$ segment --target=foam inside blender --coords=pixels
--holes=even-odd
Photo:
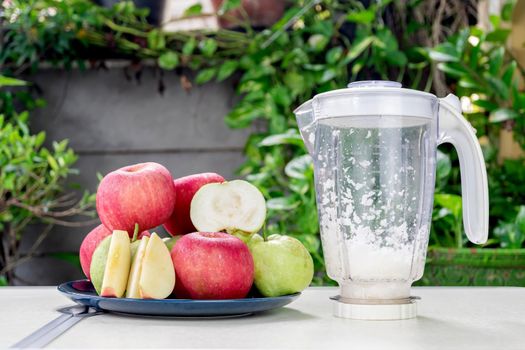
[[[341,298],[356,300],[392,300],[410,298],[410,284],[422,275],[428,238],[427,215],[423,209],[426,205],[424,193],[428,186],[434,186],[433,177],[427,175],[430,148],[427,135],[432,129],[432,119],[406,116],[402,118],[385,115],[375,116],[355,116],[318,119],[315,131],[315,142],[314,159],[316,179],[316,188],[322,240],[328,275],[341,285]]]

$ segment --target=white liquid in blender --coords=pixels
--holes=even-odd
[[[429,185],[424,160],[428,159],[425,133],[430,131],[430,119],[409,117],[341,117],[319,121],[315,133],[315,152],[316,182],[323,246],[329,276],[339,281],[376,282],[412,282],[422,272],[428,235],[425,218],[422,214],[424,187]],[[379,297],[399,297],[400,291],[393,290]]]

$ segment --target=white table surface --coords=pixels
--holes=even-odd
[[[107,314],[84,319],[48,346],[52,348],[99,348],[103,347],[134,348],[165,347],[174,348],[253,348],[392,349],[525,349],[525,288],[474,288],[437,287],[413,288],[412,294],[423,298],[418,303],[418,315],[417,319],[398,321],[360,321],[341,319],[332,316],[332,306],[329,297],[337,294],[337,288],[308,288],[299,299],[284,308],[249,317],[217,320],[195,320],[136,318]],[[55,310],[60,307],[72,304],[68,299],[60,295],[54,287],[2,287],[0,291],[0,348],[6,348],[59,315]]]

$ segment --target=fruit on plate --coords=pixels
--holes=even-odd
[[[170,252],[172,252],[171,251],[173,247],[179,239],[183,237],[183,235],[175,235],[177,236],[163,238],[163,240],[166,246]]]
[[[238,233],[244,233],[249,234],[259,231],[263,225],[266,217],[266,205],[265,200],[262,194],[254,185],[242,180],[235,180],[228,182],[207,184],[200,188],[192,199],[190,213],[191,219],[198,231],[205,232],[213,232],[226,231],[233,234]]]
[[[163,166],[157,163],[149,162],[123,167],[106,175],[99,184],[96,197],[96,205],[98,214],[104,226],[111,230],[126,230],[131,237],[136,223],[141,230],[147,230],[163,224],[170,216],[173,211],[175,200],[175,194],[173,180],[169,171]]]
[[[81,266],[84,273],[87,278],[90,279],[90,268],[93,254],[95,250],[99,245],[106,237],[110,236],[112,232],[103,225],[101,224],[88,233],[82,242],[79,250],[79,254]],[[150,235],[148,231],[142,231],[138,236],[139,241],[142,237]],[[139,242],[137,240],[137,245]]]
[[[195,232],[183,236],[172,249],[171,256],[177,279],[175,286],[175,295],[180,298],[203,299],[225,299],[244,298],[249,292],[253,282],[254,272],[254,265],[252,256],[246,244],[236,237],[222,232]]]
[[[115,230],[112,234],[104,239],[94,252],[90,269],[90,273],[94,287],[101,296],[112,297],[122,297],[126,289],[131,263],[131,256],[130,241],[127,231]]]
[[[262,295],[268,297],[272,297],[295,293],[304,290],[312,281],[314,270],[312,257],[300,241],[292,237],[274,234],[269,236],[266,241],[259,235],[253,235],[248,243],[254,262],[255,272],[254,281],[255,285]]]
[[[226,181],[221,175],[214,173],[201,173],[178,178],[173,181],[176,200],[173,212],[171,216],[164,224],[164,227],[172,236],[190,233],[196,231],[195,227],[192,222],[190,216],[190,208],[191,202],[196,192],[203,186],[209,183],[220,183]]]

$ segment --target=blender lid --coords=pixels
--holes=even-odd
[[[433,119],[437,114],[438,98],[431,93],[405,88],[398,82],[377,80],[351,82],[346,88],[326,92],[316,95],[310,100],[304,103],[294,111],[297,114],[312,111],[315,119],[319,119],[348,116],[366,116],[370,115],[381,116],[407,116]]]

